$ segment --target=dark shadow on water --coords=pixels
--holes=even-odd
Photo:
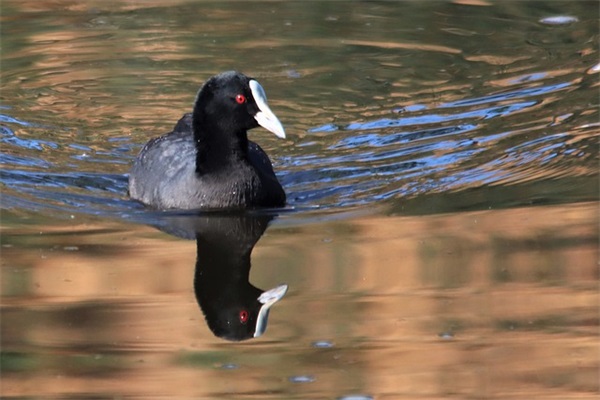
[[[277,216],[267,213],[219,213],[215,212],[198,215],[165,215],[160,220],[161,224],[160,229],[168,233],[187,239],[195,239],[197,244],[197,257],[194,278],[194,287],[196,298],[211,331],[218,337],[228,340],[239,341],[258,337],[262,335],[266,329],[270,308],[285,295],[288,287],[283,284],[266,291],[256,287],[249,282],[252,250],[271,222]]]
[[[526,184],[488,186],[483,188],[475,188],[453,192],[435,193],[404,198],[396,198],[392,196],[387,203],[387,207],[383,208],[389,215],[429,215],[479,210],[503,209],[521,207],[527,207],[574,203],[597,200],[597,194],[600,190],[599,181],[592,181],[586,177],[575,177],[540,181]]]

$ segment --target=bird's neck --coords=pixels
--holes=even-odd
[[[244,130],[239,130],[204,117],[200,114],[194,114],[192,124],[197,153],[196,156],[196,173],[203,174],[228,168],[229,166],[234,165],[247,161],[248,157],[248,143],[247,132]]]
[[[218,241],[204,238],[200,234],[197,238],[197,257],[194,284],[197,298],[200,303],[208,303],[213,299],[218,299],[228,292],[230,296],[238,295],[254,286],[249,283],[249,277],[251,265],[251,255],[252,247],[244,243],[238,243],[226,240]]]

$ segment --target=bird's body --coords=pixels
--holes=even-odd
[[[148,142],[135,160],[129,179],[129,191],[132,198],[152,207],[162,209],[237,209],[259,207],[280,207],[285,205],[286,196],[274,172],[269,158],[259,145],[247,139],[247,130],[261,125],[282,137],[286,137],[281,124],[266,105],[266,98],[258,82],[238,73],[229,72],[212,77],[200,90],[196,99],[193,113],[184,115],[171,132]]]

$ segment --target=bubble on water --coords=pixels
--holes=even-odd
[[[334,344],[330,341],[324,340],[320,340],[312,343],[312,346],[316,348],[330,348],[334,347]]]
[[[350,394],[352,395],[341,396],[343,397],[338,397],[337,400],[373,400],[373,397],[368,395],[358,394]]]
[[[561,16],[556,16],[546,17],[539,20],[540,23],[548,25],[566,25],[574,23],[579,21],[577,17],[571,16],[563,15]]]
[[[240,368],[238,367],[240,366],[234,363],[225,363],[220,366],[220,369],[228,370],[232,370]]]
[[[445,340],[450,340],[454,338],[454,333],[452,332],[442,332],[438,334],[439,337]]]
[[[295,376],[292,376],[288,378],[290,382],[295,383],[310,383],[315,381],[316,379],[314,376],[310,375],[299,375]]]

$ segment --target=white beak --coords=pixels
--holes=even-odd
[[[288,289],[287,285],[283,284],[267,291],[263,293],[259,296],[258,301],[263,304],[258,314],[256,327],[254,335],[255,338],[261,336],[266,329],[269,311],[270,307],[278,301],[284,296]]]
[[[259,109],[259,111],[254,117],[261,126],[270,131],[280,138],[285,139],[286,136],[285,131],[281,123],[268,106],[265,92],[261,85],[255,80],[250,80],[249,85],[255,101]]]

